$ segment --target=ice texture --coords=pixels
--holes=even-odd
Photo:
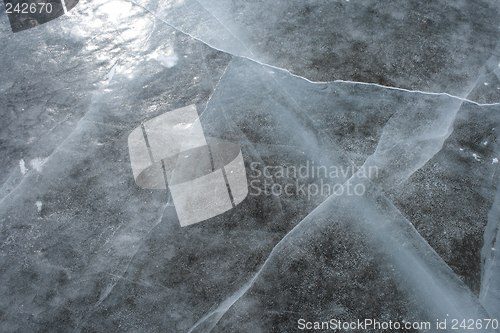
[[[152,12],[156,17],[218,49],[288,70],[310,80],[323,82],[337,80],[361,81],[408,89],[450,93],[464,97],[475,84],[478,72],[489,58],[495,55],[494,50],[500,36],[497,22],[498,12],[498,3],[491,1],[448,2],[444,1],[423,2],[415,1],[400,1],[396,4],[369,0],[347,2],[343,0],[329,1],[260,1],[228,0],[222,1],[190,0],[159,2],[152,0],[138,0],[134,2]]]
[[[450,320],[500,319],[499,224],[499,53],[498,3],[490,0],[381,3],[373,1],[277,1],[96,0],[73,3],[71,12],[39,26],[12,34],[7,16],[0,16],[0,253],[0,332],[297,332],[298,321],[365,320],[432,323],[431,332],[453,331]],[[174,187],[213,174],[215,181],[209,187]],[[210,202],[224,201],[224,209],[211,210]],[[184,223],[183,214],[196,215],[196,223]],[[447,330],[436,330],[436,322],[447,319]],[[474,331],[495,332],[491,326]]]
[[[435,318],[476,318],[488,315],[471,292],[416,231],[409,221],[402,217],[400,213],[372,187],[366,183],[368,195],[363,197],[347,196],[331,197],[312,212],[277,245],[247,292],[234,305],[214,332],[231,332],[242,327],[244,331],[288,331],[297,327],[297,318],[334,318],[341,321],[354,322],[359,318],[383,318],[403,322],[428,321],[435,325]],[[367,331],[378,331],[372,328]]]
[[[488,215],[488,224],[487,224],[484,236],[484,243],[481,255],[482,262],[481,287],[481,292],[480,299],[482,303],[492,317],[498,317],[500,314],[500,295],[498,286],[500,282],[500,266],[497,251],[499,243],[500,231],[499,224],[499,193],[498,191],[495,197],[494,205]]]

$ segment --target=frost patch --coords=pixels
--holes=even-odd
[[[25,163],[23,159],[22,158],[19,162],[20,170],[23,175],[25,175],[28,170],[25,165]]]
[[[171,68],[177,65],[178,58],[175,54],[173,55],[165,56],[159,55],[157,58],[158,61],[168,68]]]
[[[42,170],[42,168],[47,159],[48,158],[43,159],[41,158],[36,158],[30,161],[30,166],[38,172],[41,172]]]
[[[172,68],[172,67],[176,66],[179,59],[177,55],[173,52],[167,55],[159,54],[158,54],[156,50],[150,57],[150,59],[154,59],[161,63],[164,66],[168,68]]]

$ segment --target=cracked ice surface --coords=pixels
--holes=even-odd
[[[149,10],[158,18],[212,46],[230,53],[282,68],[313,81],[332,81],[336,79],[376,83],[388,86],[436,92],[446,92],[461,96],[474,86],[478,72],[487,60],[498,63],[498,53],[494,52],[500,33],[497,22],[499,6],[495,1],[446,2],[438,1],[423,3],[415,1],[399,1],[393,4],[367,0],[353,1],[256,1],[230,0],[224,1],[190,0],[157,2],[153,0],[131,1]],[[498,92],[494,91],[498,103]]]
[[[498,268],[498,121],[498,5],[494,2],[423,3],[400,1],[397,6],[368,1],[330,2],[219,2],[179,0],[166,2],[94,1],[79,4],[67,15],[33,29],[11,35],[7,19],[1,16],[0,145],[3,157],[0,166],[0,332],[124,332],[287,332],[297,330],[298,318],[317,321],[373,318],[382,321],[424,321],[498,318],[500,274]],[[206,142],[211,145],[230,143],[240,147],[250,194],[234,208],[205,221],[181,227],[174,198],[168,190],[151,190],[137,185],[129,151],[129,134],[153,119],[188,106],[196,110]],[[158,150],[160,139],[146,143],[142,145]]]

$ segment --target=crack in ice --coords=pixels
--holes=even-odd
[[[448,97],[471,103],[478,106],[493,106],[500,105],[500,102],[494,103],[479,103],[472,100],[444,92],[431,92],[394,87],[373,83],[345,80],[339,79],[331,81],[314,81],[310,80],[305,77],[292,73],[287,69],[261,62],[247,56],[237,55],[230,52],[214,46],[200,38],[193,35],[157,16],[154,12],[143,5],[137,3],[132,0],[121,0],[124,1],[129,2],[143,9],[154,17],[168,26],[181,33],[186,35],[191,38],[208,46],[213,49],[233,56],[243,58],[263,66],[286,72],[288,74],[306,81],[312,84],[339,83],[344,83],[375,86],[386,89],[402,91],[412,93],[437,96],[448,96]],[[246,46],[242,44],[249,52],[253,54]],[[224,26],[230,33],[234,36],[232,32]],[[214,19],[218,19],[214,15]],[[202,6],[200,2],[196,1]],[[207,10],[208,13],[212,14]]]
[[[196,0],[195,0],[196,2],[221,24],[223,28],[227,30],[234,38],[240,42],[243,47],[251,54],[253,55],[253,53],[233,32],[216,16],[205,7],[200,1]]]
[[[149,237],[154,230],[161,222],[163,218],[163,212],[159,218],[157,222],[155,223],[141,240],[140,244],[136,248],[130,259],[125,267],[121,276],[116,276],[118,278],[119,279],[106,288],[104,295],[101,296],[99,300],[88,312],[77,325],[73,333],[80,333],[83,327],[94,313],[95,313],[100,305],[106,300],[120,280],[125,278],[122,276],[127,272],[136,256],[141,248],[142,243]],[[170,203],[170,195],[169,197],[168,203],[163,206],[164,211]],[[115,274],[106,273],[111,276],[115,276]]]

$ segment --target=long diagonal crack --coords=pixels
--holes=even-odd
[[[188,333],[192,332],[203,323],[215,316],[214,320],[210,325],[210,329],[206,332],[210,332],[213,329],[223,316],[255,283],[259,276],[269,263],[273,256],[277,254],[281,247],[286,246],[284,243],[296,233],[305,228],[307,224],[313,220],[315,215],[319,213],[330,204],[331,201],[336,198],[332,195],[319,205],[312,211],[291,230],[276,244],[260,268],[250,280],[240,289],[220,304],[218,308],[210,312],[198,320],[190,329]],[[456,306],[454,300],[448,297],[446,292],[442,290],[442,287],[434,282],[432,277],[428,270],[422,265],[426,264],[416,260],[413,267],[420,267],[420,271],[425,273],[426,279],[433,283],[432,288],[442,296],[455,311],[460,312]],[[399,213],[401,219],[406,223],[410,233],[412,233],[418,237],[419,242],[422,247],[426,247],[433,257],[441,258],[439,256],[408,220],[402,216],[398,209],[390,202],[386,200],[392,208]],[[454,277],[456,281],[461,281],[458,277],[444,261],[440,264]],[[478,299],[471,293],[468,294],[474,300]],[[463,288],[470,291],[467,287]]]
[[[338,79],[339,80],[320,82],[322,81],[312,81],[302,76],[295,74],[284,68],[264,63],[252,58],[245,56],[233,54],[232,53],[214,46],[200,38],[193,35],[187,32],[159,17],[151,10],[145,6],[138,3],[132,0],[121,0],[129,2],[143,9],[154,17],[168,26],[183,34],[184,34],[193,39],[206,45],[215,50],[232,55],[233,56],[243,58],[261,65],[267,67],[285,72],[293,77],[296,77],[306,81],[312,84],[321,84],[338,82],[355,84],[375,86],[382,88],[393,90],[437,96],[446,96],[466,102],[468,102],[478,106],[489,106],[500,105],[500,102],[496,103],[479,103],[469,99],[443,92],[431,92],[386,86],[374,83],[344,80]],[[235,35],[223,25],[233,37]]]
[[[297,230],[310,218],[317,212],[321,210],[323,205],[328,201],[332,199],[333,195],[319,205],[281,239],[274,247],[261,267],[249,281],[243,287],[230,297],[223,301],[218,308],[208,313],[195,323],[187,333],[193,332],[197,327],[213,318],[208,331],[209,332],[214,328],[226,312],[252,287],[257,279],[272,257],[289,237]],[[376,86],[382,88],[421,94],[439,96],[446,96],[462,101],[454,110],[452,117],[448,119],[448,134],[439,137],[443,144],[453,131],[452,126],[461,107],[464,101],[480,106],[499,105],[500,103],[482,104],[446,93],[432,93],[421,91],[408,90],[400,88],[388,87],[376,84],[370,83],[357,82],[340,80],[336,80],[335,82]],[[419,236],[421,243],[429,248],[436,257],[440,257],[408,220],[404,219],[408,224],[412,231]],[[431,158],[441,150],[442,144],[441,147],[421,165],[411,172],[406,179],[428,162]],[[450,304],[454,304],[453,300],[448,297],[445,292],[441,292],[440,287],[436,285],[435,287]],[[380,194],[386,201],[390,203],[391,207],[395,210],[402,216],[398,209],[388,200],[384,194]],[[294,102],[298,105],[291,95],[276,81],[278,84]],[[427,277],[431,282],[433,279],[431,275],[427,273]],[[467,97],[477,84],[477,82],[467,94]],[[443,265],[452,271],[447,264],[443,262]],[[453,273],[456,279],[459,280],[457,275]],[[299,77],[313,83],[305,78]],[[274,67],[262,64],[263,66]],[[453,309],[458,312],[458,308]],[[301,111],[305,110],[299,107]],[[423,271],[426,272],[425,268]]]
[[[198,4],[214,18],[218,22],[239,42],[250,54],[253,54],[249,48],[228,28],[227,27],[218,17],[211,12],[199,1],[195,0]]]
[[[114,276],[119,278],[106,288],[103,294],[97,302],[92,307],[83,317],[77,325],[73,333],[80,333],[82,329],[92,315],[92,314],[96,312],[101,304],[106,300],[118,283],[122,280],[124,275],[128,270],[137,254],[141,248],[141,246],[137,246],[134,253],[131,256],[121,275],[122,276]],[[163,213],[162,213],[156,223],[153,224],[148,231],[145,236],[141,239],[141,243],[145,241],[148,237],[155,229],[161,222],[163,218]],[[170,199],[169,202],[163,206],[164,211],[170,203]]]

